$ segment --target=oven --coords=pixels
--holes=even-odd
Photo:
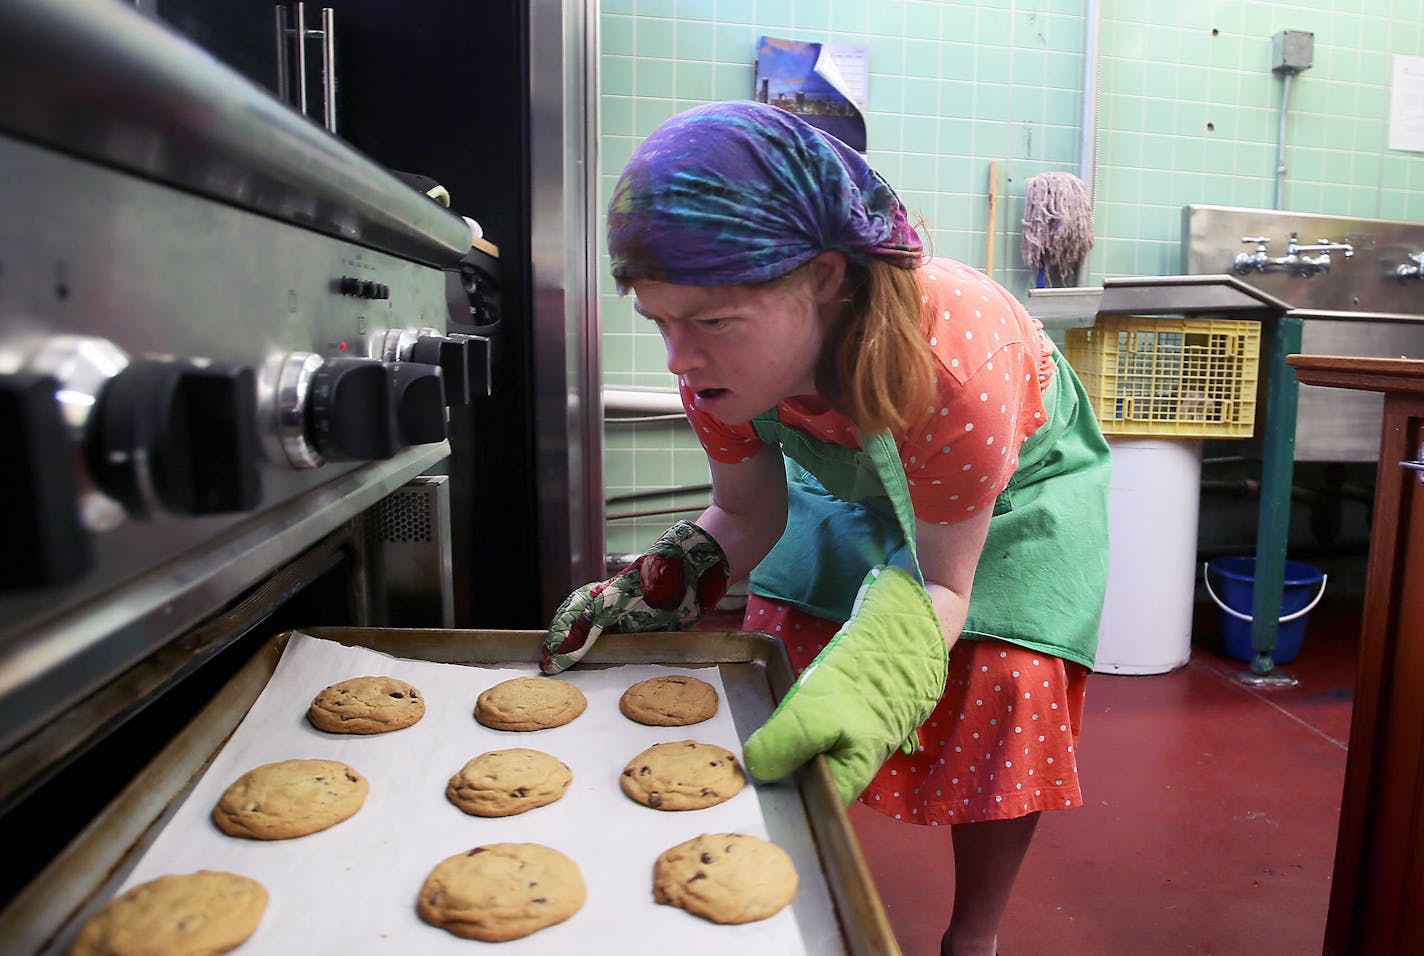
[[[457,331],[472,324],[468,301],[449,295],[470,260],[473,233],[465,221],[134,10],[120,4],[18,0],[0,9],[0,354],[0,422],[6,450],[0,472],[9,512],[0,550],[0,825],[10,845],[28,848],[0,884],[0,898],[10,901],[246,663],[272,633],[301,624],[447,626],[453,623],[449,462],[451,422],[470,417],[488,388],[489,337]]]

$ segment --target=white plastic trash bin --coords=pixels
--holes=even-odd
[[[1122,674],[1159,674],[1181,667],[1189,659],[1195,582],[1202,443],[1200,439],[1109,437],[1112,456],[1109,509],[1110,533],[1110,562],[1103,618],[1095,667],[1100,672]]]

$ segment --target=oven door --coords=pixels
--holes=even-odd
[[[4,267],[0,314],[0,476],[8,512],[0,546],[0,825],[16,846],[44,845],[3,876],[6,899],[97,813],[241,663],[250,648],[282,623],[375,624],[406,605],[411,582],[387,589],[383,567],[411,576],[417,564],[379,544],[380,521],[368,512],[424,475],[437,490],[450,455],[443,352],[463,353],[465,342],[447,335],[447,273],[471,250],[469,225],[130,6],[73,0],[11,0],[0,7],[0,257]],[[448,589],[427,624],[448,624]],[[427,536],[448,547],[448,524]],[[441,576],[440,559],[419,566]]]

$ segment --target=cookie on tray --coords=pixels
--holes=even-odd
[[[683,726],[705,721],[716,713],[718,706],[718,696],[713,686],[699,679],[683,675],[672,675],[653,678],[631,685],[620,698],[620,710],[627,718],[643,724],[657,726]]]
[[[362,676],[338,682],[322,690],[312,701],[307,713],[308,720],[315,728],[332,733],[375,734],[406,728],[416,723],[425,715],[425,704],[420,692],[407,682],[387,676]]]
[[[520,938],[568,919],[582,907],[587,894],[579,867],[566,856],[544,845],[529,843],[498,843],[480,846],[448,858],[436,865],[424,882],[418,897],[418,914],[427,922],[460,937],[498,943]]]
[[[318,759],[294,759],[259,766],[239,777],[224,793],[211,813],[217,825],[230,835],[263,840],[280,840],[302,836],[328,828],[354,815],[364,803],[369,787],[367,780],[358,772],[341,761]]]
[[[773,843],[744,834],[705,834],[668,849],[657,858],[654,868],[653,893],[655,902],[675,906],[716,923],[727,924],[747,923],[769,918],[791,902],[797,892],[798,876],[789,854]]]
[[[221,954],[237,948],[256,930],[268,901],[268,893],[261,883],[247,877],[227,872],[203,870],[188,874],[166,875],[133,887],[109,902],[84,924],[68,952],[70,956],[125,956],[143,954]]]
[[[620,780],[623,791],[632,799],[651,808],[668,811],[703,809],[724,802],[742,790],[746,777],[734,754],[719,746],[687,740],[654,745],[636,756],[623,771]]]
[[[474,715],[478,722],[493,729],[511,731],[536,731],[565,725],[581,715],[587,707],[587,701],[583,693],[569,681],[540,676],[508,679],[485,690],[477,699]]]
[[[525,748],[514,748],[483,753],[472,759],[449,780],[445,794],[453,804],[468,814],[484,817],[500,817],[516,815],[554,802],[564,795],[572,779],[571,771],[566,765],[547,753]]]

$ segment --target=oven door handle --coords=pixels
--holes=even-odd
[[[306,29],[305,4],[297,1],[292,12],[285,3],[275,6],[277,94],[281,100],[296,107],[304,116],[309,115],[307,84],[306,44],[309,39],[321,39],[321,74],[323,97],[323,127],[333,134],[337,133],[334,10],[328,7],[321,8],[321,29]],[[287,53],[290,45],[295,47],[295,66]],[[292,85],[293,74],[296,84],[294,101]]]

